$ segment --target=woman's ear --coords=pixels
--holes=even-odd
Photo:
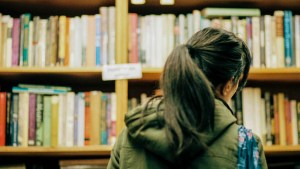
[[[228,81],[227,82],[223,87],[222,91],[222,95],[226,97],[227,96],[229,95],[227,94],[231,94],[232,90],[232,89],[234,86],[233,77]]]

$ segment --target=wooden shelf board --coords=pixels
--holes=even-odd
[[[8,73],[13,74],[13,73],[30,74],[50,74],[48,73],[55,74],[63,74],[70,73],[68,74],[86,73],[100,73],[102,72],[102,68],[98,67],[82,67],[78,68],[60,67],[47,67],[43,68],[37,67],[21,67],[3,68],[4,67],[0,68],[0,74],[4,74]]]
[[[112,149],[112,146],[100,145],[98,146],[94,146],[74,147],[55,147],[57,148],[51,147],[11,147],[7,146],[3,147],[0,147],[0,156],[73,156],[71,157],[78,156],[109,156]]]
[[[249,81],[272,81],[291,82],[299,82],[300,80],[300,68],[281,68],[267,69],[263,69],[251,68],[250,71],[249,77]],[[162,68],[143,68],[143,78],[136,81],[155,81],[159,80],[161,72],[162,72]]]
[[[273,146],[264,146],[264,150],[266,155],[268,156],[272,156],[277,155],[275,156],[286,155],[300,155],[300,145],[290,146],[283,146],[275,145]]]

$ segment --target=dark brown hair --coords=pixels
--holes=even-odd
[[[243,74],[243,76],[239,83],[239,89],[245,86],[247,80],[251,59],[249,51],[245,43],[232,33],[221,29],[207,28],[194,34],[185,44],[177,46],[171,53],[167,59],[165,64],[160,83],[163,92],[164,112],[164,117],[168,139],[177,154],[180,154],[185,151],[187,147],[196,142],[205,145],[200,138],[200,133],[206,130],[212,130],[214,125],[214,100],[215,96],[214,91],[217,86],[226,84],[232,77],[235,84]]]

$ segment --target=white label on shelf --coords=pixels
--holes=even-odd
[[[174,0],[160,0],[160,4],[163,5],[174,5]]]
[[[135,79],[142,78],[142,69],[141,64],[115,64],[111,65],[104,65],[103,68],[102,76],[102,80],[106,81],[111,80],[130,79]]]
[[[145,2],[145,0],[131,0],[131,3],[134,4],[139,5],[140,4],[144,4]]]

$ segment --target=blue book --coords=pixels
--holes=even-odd
[[[68,91],[59,89],[43,88],[29,88],[17,87],[13,87],[12,90],[13,93],[26,92],[34,93],[39,94],[59,94],[68,93],[66,92]]]
[[[96,39],[95,37],[96,41],[95,43],[96,49],[96,66],[100,66],[101,64],[101,16],[99,15],[95,15],[95,19],[96,31]]]
[[[290,10],[286,10],[285,12],[284,10],[284,42],[285,60],[285,66],[288,67],[292,67],[294,64],[293,47],[293,43],[292,36],[293,38],[292,31],[292,12]]]
[[[28,14],[23,14],[24,16],[24,23],[23,28],[24,32],[23,37],[23,66],[28,66],[28,57],[29,41],[29,24],[31,15],[27,13]]]
[[[11,113],[12,118],[9,119],[11,119],[10,126],[11,143],[12,146],[18,146],[18,119],[19,103],[19,95],[17,94],[13,94],[12,102]]]

